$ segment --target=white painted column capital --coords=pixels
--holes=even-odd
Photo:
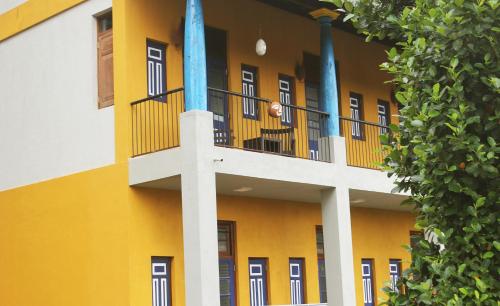
[[[331,150],[332,158],[332,162],[333,162],[340,165],[341,166],[347,166],[346,146],[345,139],[344,137],[340,136],[330,136],[330,143],[332,147]]]
[[[185,285],[186,305],[207,306],[220,306],[219,286],[217,227],[217,214],[214,160],[213,115],[210,111],[192,110],[181,114],[180,119],[181,161],[182,206],[183,228]]]
[[[347,186],[338,186],[334,188],[321,191],[321,199],[325,261],[327,292],[328,305],[337,306],[349,306],[356,305],[356,300],[354,280],[354,271],[350,209],[349,196],[349,190]]]

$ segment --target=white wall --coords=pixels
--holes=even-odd
[[[114,163],[114,107],[97,110],[96,24],[93,15],[111,7],[111,0],[90,0],[0,43],[0,190],[7,189],[95,168]]]
[[[2,14],[12,9],[25,2],[27,2],[27,0],[0,0],[0,14]]]

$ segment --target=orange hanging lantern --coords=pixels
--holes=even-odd
[[[278,102],[272,102],[269,106],[268,110],[268,114],[272,117],[277,118],[281,116],[283,111],[282,105]]]

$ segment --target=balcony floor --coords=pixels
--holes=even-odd
[[[314,203],[320,203],[321,190],[345,184],[350,187],[351,206],[398,210],[410,210],[410,207],[402,207],[398,204],[408,196],[389,193],[393,187],[393,182],[385,173],[375,170],[351,167],[340,167],[336,164],[235,149],[222,147],[215,147],[214,165],[216,176],[217,194]],[[129,185],[139,187],[177,190],[181,190],[181,148],[174,148],[169,150],[161,151],[129,159]]]

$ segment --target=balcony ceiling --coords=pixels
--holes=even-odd
[[[338,8],[334,5],[329,3],[322,2],[318,0],[256,0],[258,1],[281,9],[307,18],[312,19],[312,18],[309,14],[310,12],[320,8],[328,8],[334,10]],[[357,33],[350,23],[346,23],[342,22],[343,14],[337,20],[333,22],[333,26],[341,29],[348,32],[353,33]]]
[[[266,4],[289,12],[309,19],[313,19],[309,14],[310,12],[320,8],[327,8],[332,10],[336,10],[338,8],[336,6],[330,3],[326,3],[319,0],[255,0]],[[358,34],[356,30],[350,22],[345,23],[342,21],[344,17],[345,13],[342,13],[339,18],[332,23],[333,27],[337,28],[342,30],[359,36],[365,38],[360,34]],[[387,38],[383,40],[373,40],[388,46],[393,46],[395,43]],[[415,0],[405,0],[401,5],[402,8],[406,5],[410,5]]]

